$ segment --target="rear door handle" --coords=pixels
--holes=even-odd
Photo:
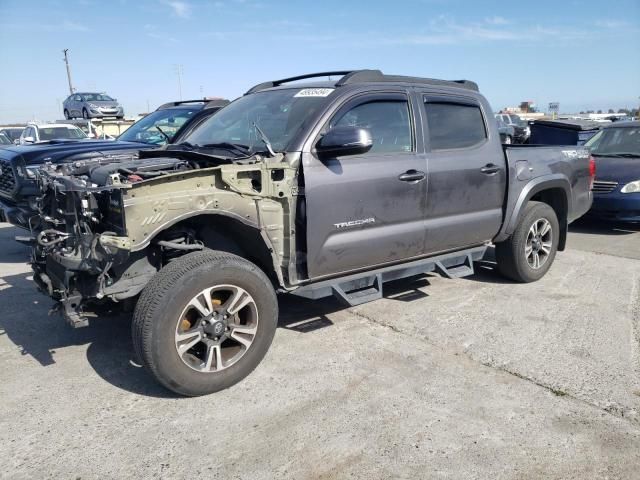
[[[502,168],[492,163],[489,163],[480,169],[481,172],[490,175],[499,172]]]
[[[398,176],[399,181],[412,182],[418,182],[426,178],[425,172],[414,170],[412,169]]]

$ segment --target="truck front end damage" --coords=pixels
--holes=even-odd
[[[293,196],[297,190],[296,168],[280,153],[276,158],[264,159],[258,156],[243,162],[211,166],[182,158],[148,158],[114,164],[88,165],[42,169],[39,180],[42,194],[37,201],[43,228],[37,235],[32,253],[33,278],[39,289],[57,301],[57,307],[73,327],[87,326],[89,317],[99,309],[130,306],[156,272],[173,259],[191,251],[201,249],[218,233],[213,215],[221,216],[254,229],[262,238],[271,256],[272,267],[278,280],[282,281],[290,257],[292,228],[289,219],[294,206]]]

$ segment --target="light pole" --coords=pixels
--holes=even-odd
[[[174,68],[177,75],[178,80],[179,94],[179,100],[182,100],[182,85],[183,65],[181,64],[174,64]]]
[[[74,91],[72,84],[71,76],[70,67],[68,60],[68,49],[64,49],[63,51],[64,57],[64,62],[65,62],[68,81],[69,90],[71,95],[73,95]]]

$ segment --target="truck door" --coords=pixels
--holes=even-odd
[[[428,164],[428,201],[426,211],[426,251],[430,253],[465,247],[491,240],[498,232],[502,222],[506,183],[506,162],[496,127],[489,128],[488,119],[481,103],[474,97],[438,96],[424,94],[422,100],[423,124]]]
[[[424,218],[426,203],[426,164],[424,156],[418,155],[413,110],[406,92],[365,94],[350,99],[337,110],[322,131],[326,131],[335,126],[351,125],[370,129],[374,144],[367,153],[355,155],[319,159],[313,152],[306,154],[303,162],[307,219],[307,262],[310,279],[402,260],[420,255],[424,249]]]

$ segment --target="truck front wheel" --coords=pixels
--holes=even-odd
[[[277,326],[278,306],[275,291],[267,276],[254,264],[238,256],[218,251],[206,250],[181,257],[160,270],[144,289],[135,310],[132,328],[134,346],[142,363],[163,386],[181,395],[194,396],[208,394],[230,387],[244,378],[259,364],[269,348]]]
[[[533,282],[543,277],[549,269],[554,260],[557,250],[560,231],[559,224],[556,213],[549,205],[539,202],[529,202],[515,230],[509,239],[496,244],[496,257],[498,269],[503,275],[518,282]]]

